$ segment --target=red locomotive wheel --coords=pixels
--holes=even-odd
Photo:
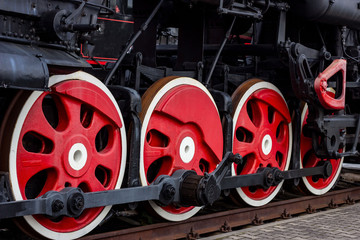
[[[14,101],[2,127],[4,132],[8,132],[2,141],[1,152],[8,160],[8,168],[13,196],[15,200],[34,199],[51,190],[59,191],[66,187],[79,187],[85,192],[101,191],[120,188],[124,173],[126,157],[126,137],[122,117],[118,105],[108,89],[99,80],[83,72],[78,72],[73,74],[54,76],[50,78],[50,92],[21,92]],[[71,239],[80,237],[87,233],[97,226],[110,210],[111,206],[99,208],[87,209],[77,218],[61,217],[56,219],[52,219],[42,215],[26,216],[21,221],[25,220],[26,225],[21,227],[44,237],[52,239]]]
[[[236,90],[232,96],[234,106],[233,119],[233,153],[238,153],[245,159],[244,164],[234,165],[233,171],[233,175],[243,175],[256,173],[260,167],[276,167],[282,170],[287,170],[289,165],[292,145],[292,138],[291,119],[287,105],[279,90],[273,84],[257,79],[253,79],[244,83]],[[266,189],[258,187],[247,187],[237,188],[236,192],[242,201],[252,206],[261,206],[272,200],[281,188],[283,181],[277,186],[273,186]]]
[[[193,79],[182,77],[168,77],[158,81],[147,90],[142,99],[143,110],[140,116],[142,120],[140,175],[143,187],[150,184],[160,175],[171,175],[178,169],[195,170],[200,176],[205,172],[210,172],[214,170],[222,158],[223,144],[222,128],[219,115],[215,104],[210,94],[202,84]],[[170,221],[179,221],[187,219],[194,215],[199,209],[199,207],[180,207],[172,205],[164,207],[159,206],[154,202],[150,202],[151,206],[158,215]]]
[[[315,167],[322,161],[330,161],[332,168],[332,173],[330,177],[325,179],[314,176],[302,177],[303,185],[300,185],[301,189],[311,193],[315,195],[321,195],[327,192],[332,189],[336,182],[340,174],[343,160],[343,158],[339,159],[324,159],[318,158],[315,154],[313,150],[312,144],[312,140],[310,137],[306,137],[301,131],[300,144],[300,154],[301,158],[300,164],[301,168]],[[306,103],[303,108],[301,117],[302,127],[306,124],[308,113],[308,107]]]

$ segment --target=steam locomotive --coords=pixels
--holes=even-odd
[[[87,234],[109,216],[112,204],[136,208],[138,202],[146,202],[154,214],[169,221],[180,221],[193,217],[204,205],[210,205],[224,195],[238,204],[261,206],[270,202],[283,187],[305,194],[321,195],[332,189],[336,183],[344,160],[355,163],[359,158],[360,108],[359,45],[360,3],[354,0],[136,0],[14,0],[0,2],[0,225],[12,219],[20,229],[34,238],[73,239]]]

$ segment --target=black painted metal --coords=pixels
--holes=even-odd
[[[223,149],[224,156],[227,152],[231,152],[232,148],[232,140],[233,142],[232,135],[233,121],[231,116],[232,108],[232,101],[231,97],[227,94],[223,92],[215,90],[210,90],[211,93],[217,106],[220,116],[223,121],[223,129],[224,151]]]
[[[128,178],[127,187],[135,187],[140,186],[139,166],[140,152],[140,140],[141,122],[139,118],[138,114],[141,110],[141,99],[139,94],[134,89],[118,86],[109,86],[109,88],[112,93],[117,101],[122,113],[124,114],[125,122],[126,125],[129,129],[131,131],[129,144],[128,163],[129,163],[128,170]]]
[[[186,64],[193,63],[204,62],[204,50],[203,52],[205,41],[205,12],[200,8],[202,7],[198,7],[194,9],[188,9],[186,12],[186,17],[182,19],[179,23],[179,33],[177,51],[177,58],[176,63],[174,69],[179,71],[186,69]]]
[[[235,1],[230,4],[223,0],[219,0],[219,3],[218,12],[222,14],[227,14],[245,18],[249,18],[260,19],[263,17],[262,12],[260,8],[255,8],[250,4],[246,2],[237,2]]]
[[[297,0],[295,1],[291,1],[289,2],[292,8],[292,11],[299,16],[311,21],[317,21],[322,22],[327,24],[331,24],[340,26],[344,26],[346,25],[352,28],[359,29],[360,17],[359,6],[359,2],[356,0],[339,1],[333,0],[319,0],[315,1],[311,0]]]
[[[151,200],[159,200],[160,194],[163,184],[160,185],[125,189],[100,192],[92,193],[83,193],[79,188],[66,188],[59,192],[52,191],[47,193],[40,198],[20,201],[4,202],[0,203],[0,208],[1,212],[0,219],[37,214],[42,214],[54,217],[64,216],[75,217],[79,216],[85,208],[90,208],[118,204],[122,204],[140,201]]]
[[[7,202],[12,200],[12,195],[11,197],[10,191],[9,178],[8,173],[2,172],[0,172],[0,203],[3,202]]]
[[[132,37],[129,41],[126,46],[123,50],[120,56],[111,70],[108,74],[105,80],[105,84],[108,85],[110,82],[113,76],[123,60],[128,52],[130,48],[140,36],[147,28],[159,10],[164,1],[165,0],[160,0],[159,2],[151,13],[148,18],[141,27]]]
[[[301,116],[300,108],[300,104],[298,100],[295,100],[291,102],[292,104],[290,109],[294,110],[293,111],[292,125],[293,131],[293,143],[291,155],[290,169],[295,170],[300,169],[300,139],[302,127]],[[291,186],[297,186],[300,182],[300,178],[294,178],[292,183]]]
[[[116,71],[123,75],[125,71],[131,72],[126,80],[121,81],[121,85],[134,87],[133,89],[116,86],[109,87],[124,114],[125,125],[130,132],[127,177],[127,188],[104,192],[84,193],[74,188],[67,188],[60,192],[50,192],[37,199],[13,202],[7,174],[0,174],[0,219],[31,214],[43,214],[55,217],[63,215],[77,217],[85,208],[127,203],[134,209],[139,201],[155,200],[164,206],[173,202],[179,205],[201,205],[211,204],[218,199],[222,191],[239,187],[254,186],[265,188],[279,184],[282,180],[293,180],[296,186],[301,177],[310,176],[328,177],[332,171],[329,162],[313,168],[300,169],[300,145],[301,117],[299,101],[304,100],[309,104],[309,118],[303,134],[313,137],[313,147],[317,156],[324,158],[357,157],[360,128],[359,108],[356,104],[360,78],[358,73],[359,51],[358,33],[345,28],[340,31],[337,25],[346,25],[351,28],[359,29],[360,14],[358,0],[334,1],[322,0],[316,1],[276,1],[266,0],[244,1],[203,0],[197,1],[161,1],[156,5],[155,1],[136,1],[135,26],[140,29],[123,49],[117,62],[103,67],[101,71],[107,85]],[[171,176],[160,176],[152,186],[140,187],[139,171],[141,123],[138,116],[141,109],[140,95],[150,84],[163,77],[172,75],[196,78],[201,82],[204,66],[210,71],[206,83],[213,79],[221,83],[211,91],[224,123],[224,159],[213,173],[200,176],[191,171],[177,171]],[[33,90],[48,90],[48,79],[52,74],[65,73],[91,67],[79,55],[84,54],[79,48],[91,50],[91,32],[95,35],[99,28],[97,17],[101,12],[107,14],[117,9],[113,1],[87,0],[44,0],[32,1],[14,0],[0,3],[0,87]],[[288,95],[298,97],[292,107],[294,114],[293,122],[294,134],[291,166],[289,171],[281,171],[276,168],[262,168],[255,174],[230,177],[230,168],[233,162],[240,162],[241,158],[232,156],[232,126],[230,93],[247,78],[259,77],[270,81],[285,89],[290,85],[288,81],[288,66],[290,70],[292,89]],[[330,111],[323,109],[319,103],[313,87],[314,79],[332,60],[341,57],[348,59],[347,96],[347,111]],[[224,44],[229,38],[229,30],[222,45],[218,45],[229,24],[218,24],[225,19],[216,15],[214,5],[219,6],[218,13],[239,17],[234,26],[254,24],[253,37],[244,44],[237,33],[232,36],[230,44]],[[157,27],[175,27],[179,29],[178,45],[156,46]],[[320,36],[311,36],[311,27],[299,18],[288,20],[295,13],[308,20],[325,23],[316,29]],[[169,61],[163,67],[156,67],[159,54]],[[323,39],[320,32],[325,25],[324,31],[336,33]],[[289,2],[294,9],[287,13]],[[338,151],[347,144],[346,152]],[[329,83],[329,87],[336,88],[336,83]],[[129,54],[133,45],[136,52]],[[174,17],[165,16],[174,13]],[[146,32],[139,37],[148,28]]]
[[[13,43],[0,41],[0,65],[2,66],[0,69],[0,87],[5,87],[38,90],[46,90],[48,86],[49,74],[49,68],[67,67],[69,70],[76,71],[76,69],[81,69],[91,66],[77,56],[66,52],[57,50]]]
[[[83,193],[81,189],[68,187],[59,192],[53,191],[48,192],[41,197],[36,199],[17,201],[9,201],[9,198],[2,198],[2,202],[0,202],[0,219],[29,215],[40,214],[44,214],[53,217],[65,216],[74,217],[78,217],[84,209],[119,204],[126,204],[144,201],[153,200],[157,201],[163,205],[167,205],[173,202],[186,206],[191,205],[200,206],[212,204],[220,197],[221,191],[238,187],[255,186],[266,188],[277,185],[283,180],[315,175],[324,178],[330,176],[332,171],[330,162],[326,162],[321,166],[303,169],[285,171],[281,171],[277,168],[262,168],[255,174],[232,176],[228,176],[229,170],[233,163],[239,164],[242,160],[240,155],[228,152],[220,163],[216,170],[209,174],[207,173],[203,176],[198,176],[194,171],[180,170],[176,171],[171,177],[163,175],[157,178],[153,185],[142,187],[133,187],[115,190],[97,192]],[[1,181],[0,190],[3,196],[9,196],[10,194],[6,181]]]
[[[75,30],[89,32],[97,29],[95,26],[98,13],[100,9],[106,9],[109,13],[113,11],[102,5],[102,1],[98,0],[82,1],[78,0],[58,1],[43,0],[41,1],[27,1],[15,0],[13,1],[0,3],[0,16],[3,15],[0,19],[0,31],[5,35],[14,41],[19,40],[23,40],[29,43],[39,43],[52,41],[56,45],[65,47],[74,50],[79,47],[77,44],[77,39],[81,34],[76,33]]]
[[[225,37],[219,48],[211,66],[210,70],[207,76],[206,80],[204,84],[207,88],[208,87],[215,68],[220,56],[227,41],[228,40],[235,22],[236,21],[236,17],[237,16],[233,17],[233,20],[228,30],[225,35]]]

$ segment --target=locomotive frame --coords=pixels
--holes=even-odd
[[[357,161],[360,126],[359,109],[357,105],[359,84],[358,66],[359,60],[358,5],[356,1],[321,1],[310,7],[309,1],[241,0],[229,1],[206,0],[188,1],[182,0],[134,1],[132,18],[118,3],[127,5],[123,1],[77,0],[58,1],[42,0],[17,0],[10,3],[0,3],[0,57],[1,69],[1,132],[0,219],[42,214],[46,216],[24,218],[28,225],[24,230],[34,237],[57,238],[77,238],[89,232],[107,215],[110,205],[126,204],[131,208],[136,208],[138,202],[148,201],[155,212],[165,219],[179,221],[190,217],[199,210],[193,206],[211,205],[223,194],[232,196],[235,202],[242,201],[254,206],[261,206],[272,200],[286,179],[291,188],[319,195],[330,190],[338,177],[344,157],[350,161]],[[117,53],[105,52],[116,56],[99,58],[93,56],[94,48],[105,46],[109,40],[101,37],[108,29],[106,23],[98,24],[100,14],[119,22],[134,23],[135,32]],[[32,153],[50,154],[56,148],[65,160],[55,166],[70,175],[62,187],[47,187],[48,178],[62,174],[42,169],[25,181],[18,177],[26,168]],[[44,136],[40,129],[33,129],[34,119],[42,117],[38,114],[43,112],[47,121],[54,129]],[[89,167],[95,169],[95,179],[104,184],[97,188],[90,183],[78,183]],[[71,132],[62,135],[64,147],[58,145],[49,133],[66,132],[71,125]],[[70,133],[78,131],[72,110],[78,108],[83,130],[76,134]],[[160,147],[167,147],[177,141],[180,147],[167,155],[161,155]],[[94,133],[86,133],[86,129],[90,129],[96,116],[103,126]],[[169,171],[162,170],[171,154],[176,155],[180,163],[173,162]],[[181,107],[181,103],[194,110],[185,110],[188,116],[184,117],[171,107]],[[89,163],[92,155],[117,163]],[[247,115],[255,127],[250,131],[242,121]],[[163,124],[180,136],[162,134]],[[237,152],[240,146],[253,146],[252,152]],[[159,157],[148,164],[146,159],[156,150]],[[169,35],[165,30],[169,28],[178,30],[178,36]],[[198,158],[199,166],[187,167],[194,157]],[[152,141],[158,149],[147,150],[146,145]],[[202,108],[206,108],[206,116],[196,115]],[[79,228],[66,227],[75,222],[81,223]],[[261,158],[255,167],[246,165]],[[174,44],[169,44],[169,36],[177,39]],[[258,122],[257,118],[266,118],[268,123]],[[44,186],[36,190],[37,180]],[[88,217],[92,220],[70,220]],[[161,44],[161,38],[166,38],[166,44]],[[165,122],[159,124],[152,117]],[[92,138],[96,146],[87,141]],[[59,108],[59,102],[67,103]],[[125,125],[129,135],[125,137]],[[66,138],[76,139],[68,143]],[[25,106],[19,110],[17,104]]]

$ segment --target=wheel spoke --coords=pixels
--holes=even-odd
[[[144,155],[144,166],[146,169],[150,167],[151,164],[157,160],[166,156],[172,156],[173,151],[172,151],[171,147],[153,147],[146,143],[145,142]]]
[[[264,102],[260,100],[256,101],[255,101],[257,108],[259,112],[253,117],[259,118],[260,120],[260,129],[269,128],[270,122],[269,124],[268,115],[268,109],[269,105]]]
[[[257,158],[258,157],[253,157],[255,158],[247,158],[247,160],[244,167],[243,168],[241,172],[241,174],[251,174],[256,173],[259,167],[259,162]]]
[[[108,123],[98,112],[94,112],[92,116],[91,121],[89,125],[86,129],[86,133],[89,138],[90,142],[94,142],[95,140],[95,138],[102,128],[106,126]]]
[[[151,115],[151,120],[149,123],[148,128],[149,130],[154,129],[165,135],[171,141],[172,139],[176,139],[179,133],[179,132],[183,125],[182,123],[168,115],[164,114],[160,112],[153,112],[152,117]]]
[[[273,114],[273,119],[271,124],[270,125],[270,130],[274,133],[276,133],[278,129],[278,128],[282,123],[283,125],[284,119],[279,112],[275,111]]]
[[[100,165],[107,169],[112,171],[117,169],[116,168],[117,164],[122,160],[117,158],[119,155],[119,149],[116,149],[114,146],[114,149],[110,151],[100,152],[94,152],[91,161],[94,161],[94,164],[92,164],[97,166]]]
[[[199,151],[200,151],[198,156],[216,165],[217,163],[218,165],[219,161],[216,156],[213,152],[211,148],[205,143],[203,143],[198,147]]]
[[[333,169],[332,173],[329,177],[325,179],[319,178],[315,176],[311,176],[302,178],[305,184],[299,185],[300,190],[304,192],[309,192],[318,195],[323,194],[330,190],[335,184],[337,180],[338,175],[341,170],[341,166],[343,159],[331,159],[323,161],[330,161],[332,165]],[[314,152],[312,146],[312,138],[304,136],[301,132],[300,147],[300,154],[302,165],[304,168],[317,167],[322,160],[322,159],[317,157]],[[307,123],[308,109],[306,104],[302,110],[302,116],[304,116],[302,120],[302,127]],[[340,153],[343,149],[339,149]]]
[[[34,199],[50,191],[60,191],[66,187],[79,187],[87,192],[92,191],[111,190],[121,185],[125,171],[123,167],[125,158],[122,154],[126,153],[126,142],[122,142],[125,134],[121,114],[113,97],[102,82],[83,72],[78,72],[69,76],[64,75],[51,77],[49,81],[50,92],[20,92],[12,104],[7,115],[12,116],[2,121],[7,125],[16,121],[15,129],[9,129],[8,135],[13,137],[2,139],[1,155],[9,162],[8,169],[11,186],[14,191],[14,200]],[[40,215],[35,215],[29,220],[25,217],[21,223],[32,232],[39,234],[44,238],[51,239],[59,238],[64,239],[77,239],[90,231],[100,223],[111,208],[101,208],[86,209],[78,218],[63,217],[55,219]],[[84,80],[73,80],[75,76],[79,76]]]
[[[21,174],[21,180],[25,182],[26,182],[32,177],[41,171],[47,169],[54,168],[59,170],[59,163],[56,163],[56,158],[54,158],[54,155],[43,154],[26,152],[24,150],[20,152],[19,151],[18,158],[23,160],[17,164],[22,169]]]
[[[24,123],[22,129],[24,135],[28,132],[34,132],[40,136],[42,136],[50,140],[54,141],[57,137],[58,133],[49,123],[46,119],[43,113],[40,102],[34,105],[34,107]],[[37,112],[37,114],[32,114],[32,112]]]
[[[253,143],[242,142],[238,141],[235,140],[233,144],[233,151],[234,153],[238,153],[242,156],[244,156],[254,152],[255,151]],[[256,142],[255,140],[254,142]]]
[[[65,183],[68,182],[72,183],[74,181],[71,179],[67,178],[61,171],[59,175],[51,174],[52,173],[51,171],[49,175],[48,173],[48,177],[46,180],[46,184],[43,189],[42,194],[44,194],[49,191],[51,190],[60,191],[65,188]]]
[[[88,176],[87,176],[84,182],[87,187],[89,188],[90,192],[102,191],[106,190],[105,188],[99,180],[95,177],[95,173],[93,172],[92,172],[88,174],[90,175]]]
[[[308,138],[302,135],[301,138],[301,153],[303,156],[311,150],[313,149],[312,144],[312,139],[310,138]]]
[[[273,145],[274,151],[273,150],[274,154],[277,152],[279,152],[285,156],[287,155],[288,149],[288,145],[287,143],[283,144],[281,143],[276,142],[272,143],[275,145]]]
[[[203,174],[203,171],[198,167],[200,166],[199,162],[202,161],[208,165],[208,172],[210,172],[214,170],[219,162],[219,160],[216,156],[212,150],[206,143],[201,143],[197,148],[199,152],[195,154],[197,157],[196,161],[194,161],[193,167],[195,171],[199,174]]]
[[[177,170],[183,169],[188,170],[195,170],[199,175],[206,171],[212,171],[221,159],[223,148],[223,143],[222,128],[218,112],[211,96],[205,87],[195,80],[187,78],[167,77],[156,82],[143,94],[142,103],[143,112],[139,114],[142,121],[142,147],[141,165],[144,169],[140,169],[141,181],[143,186],[147,185],[154,181],[159,175],[164,174],[170,175]],[[179,208],[172,205],[166,207],[160,206],[151,201],[151,206],[158,215],[168,220],[175,221],[184,220],[195,214],[199,208],[189,207],[183,207]]]
[[[60,167],[60,163],[57,157],[55,157],[55,154],[49,154],[37,153],[27,152],[27,151],[23,149],[19,149],[18,154],[18,158],[23,160],[19,161],[19,164],[23,167],[27,167],[34,168],[38,166],[40,170],[41,169],[45,169],[51,167]]]
[[[233,153],[238,153],[243,156],[245,163],[242,165],[238,165],[235,174],[252,174],[257,172],[260,167],[268,167],[266,166],[279,167],[281,171],[286,169],[288,159],[287,157],[290,151],[289,139],[291,134],[291,129],[283,115],[288,113],[287,105],[282,96],[275,86],[270,83],[264,82],[257,79],[252,79],[242,84],[235,91],[232,97],[236,111],[241,114],[233,117],[238,119],[236,127],[234,130],[233,145]],[[255,187],[250,187],[238,188],[236,191],[238,195],[234,198],[239,198],[246,203],[253,206],[261,206],[271,201],[275,194],[280,188],[281,184],[265,190]]]
[[[316,157],[317,156],[313,153],[311,153],[309,157],[306,159],[306,163],[304,167],[308,168],[313,167],[314,167],[318,164],[317,163],[321,161],[321,159]]]
[[[182,124],[177,121],[169,116],[158,112],[153,112],[151,117],[152,121],[149,123],[148,128],[150,131],[147,132],[147,136],[144,145],[144,166],[146,170],[157,160],[162,158],[166,156],[173,156],[175,140],[177,137],[182,126]]]
[[[59,114],[59,125],[62,126],[66,126],[70,128],[71,129],[78,130],[84,127],[81,124],[80,119],[81,103],[77,101],[66,96],[62,96],[58,98],[61,100],[59,101],[61,102],[57,103],[63,105],[57,109],[66,109],[64,110],[64,114]]]
[[[247,112],[246,113],[246,109],[243,109],[240,114],[241,117],[239,118],[238,119],[236,126],[237,128],[242,127],[244,128],[254,135],[256,135],[259,130],[259,128],[255,126],[253,122],[250,118]]]

